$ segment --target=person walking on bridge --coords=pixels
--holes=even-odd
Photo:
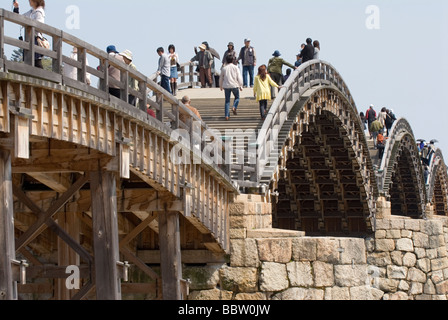
[[[157,54],[159,55],[159,63],[158,67],[157,74],[161,76],[161,84],[162,88],[163,88],[171,94],[172,94],[171,89],[170,82],[171,68],[171,64],[170,60],[168,56],[164,51],[163,47],[159,47],[157,50]]]
[[[179,58],[175,47],[172,43],[168,48],[171,68],[170,69],[170,82],[171,90],[174,96],[178,95],[177,94],[177,86],[178,74]]]
[[[114,80],[118,82],[121,82],[121,73],[119,69],[112,65],[109,65],[108,70],[109,77]],[[124,63],[124,59],[123,58],[119,53],[114,45],[109,45],[106,50],[110,58],[114,58]],[[120,87],[114,84],[109,84],[109,94],[116,97],[120,99],[121,97],[121,92]]]
[[[251,45],[251,39],[247,38],[245,41],[245,47],[241,48],[239,56],[238,61],[242,60],[243,72],[243,84],[246,89],[249,85],[252,88],[254,85],[254,68],[257,63],[257,59],[255,49]],[[250,82],[248,82],[248,74],[250,79]]]
[[[213,83],[212,80],[211,70],[213,63],[214,59],[211,53],[207,50],[205,49],[207,48],[205,44],[201,44],[199,47],[200,51],[190,60],[190,64],[196,61],[199,63],[200,79],[201,84],[202,88],[206,88],[207,84],[208,82],[211,88]]]
[[[277,49],[273,54],[273,58],[270,59],[268,64],[267,71],[271,77],[274,82],[279,86],[283,86],[283,66],[285,65],[295,70],[296,68],[295,66],[281,58],[281,54]],[[275,95],[276,94],[272,94],[273,99]],[[273,93],[275,92],[273,89]]]
[[[238,59],[233,42],[229,42],[228,46],[228,50],[224,53],[224,58],[223,56],[222,64],[225,65],[227,64],[227,57],[230,56],[232,57],[232,63],[236,65],[238,65]]]
[[[267,69],[266,65],[261,65],[258,70],[258,74],[255,78],[254,85],[254,94],[258,103],[259,101],[260,110],[260,114],[263,121],[266,118],[267,112],[268,103],[271,99],[271,87],[280,88],[272,79],[267,73]]]
[[[32,9],[25,13],[24,12],[24,16],[41,23],[45,23],[45,0],[30,0],[29,3]],[[34,66],[38,68],[43,69],[43,62],[42,64],[43,55],[35,53],[35,64]],[[13,11],[18,14],[20,13],[19,2],[14,1],[14,7]],[[43,38],[41,33],[37,33],[35,37],[35,44],[37,44],[37,37]]]
[[[120,53],[120,56],[122,56],[125,63],[127,65],[132,69],[136,71],[137,71],[137,67],[136,66],[133,62],[133,55],[131,51],[129,50],[125,50],[124,52]],[[129,87],[133,90],[135,91],[139,91],[139,86],[138,81],[130,76],[129,75],[128,83]],[[136,106],[137,98],[134,94],[129,94],[128,97],[128,103],[134,106]]]
[[[365,115],[369,131],[370,137],[371,140],[373,138],[371,128],[371,124],[376,120],[377,116],[376,112],[374,109],[374,105],[372,104],[368,110],[367,110]]]
[[[305,49],[304,47],[299,56],[302,58],[302,64],[303,64],[314,59],[315,51],[315,49],[312,42],[313,42],[311,38],[308,38],[306,41]]]
[[[237,111],[240,100],[240,93],[243,89],[243,83],[242,76],[238,67],[233,62],[235,58],[231,55],[227,55],[226,59],[226,65],[222,68],[221,72],[220,81],[220,87],[221,91],[225,90],[225,115],[227,122],[230,118],[230,106],[231,94],[233,94],[235,98],[233,106],[233,114],[237,116]]]

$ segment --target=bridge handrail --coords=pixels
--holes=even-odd
[[[182,129],[189,133],[191,140],[190,146],[193,151],[193,141],[202,141],[202,152],[205,143],[202,139],[202,134],[207,131],[213,138],[217,145],[216,150],[225,150],[225,145],[219,136],[215,136],[213,130],[188,109],[184,104],[169,93],[156,83],[158,77],[153,75],[148,77],[118,60],[110,56],[105,52],[63,31],[4,9],[0,9],[0,70],[23,74],[32,74],[39,78],[72,87],[109,101],[113,104],[129,106],[127,96],[132,95],[139,99],[138,107],[149,119],[150,115],[146,114],[147,104],[156,110],[156,119],[171,130]],[[5,35],[5,21],[22,26],[25,30],[25,37],[23,41]],[[182,65],[181,79],[188,78],[182,85],[195,86],[194,77],[198,75],[194,70],[194,64],[187,63]],[[24,62],[9,61],[4,55],[6,45],[17,47],[24,50]],[[52,59],[51,71],[41,69],[34,67],[36,53],[43,55]],[[48,38],[53,48],[45,49],[36,45],[34,39],[35,32],[40,32]],[[74,60],[63,54],[63,43],[67,44],[78,49],[78,61]],[[71,79],[63,74],[64,64],[77,68],[78,80]],[[121,72],[120,82],[110,77],[108,70],[109,66],[113,66]],[[87,74],[97,77],[100,85],[96,89],[87,83]],[[231,182],[229,165],[223,169],[216,168],[227,181]],[[97,69],[88,66],[88,55],[98,59],[100,64]],[[225,154],[214,154],[216,164],[226,164]],[[109,89],[112,86],[120,90],[121,100],[109,94]],[[128,83],[129,79],[135,79],[138,83],[138,90],[131,89]],[[181,113],[185,115],[187,119],[186,123],[180,120]],[[164,101],[171,105],[171,111],[164,106]],[[188,76],[184,71],[189,67]],[[196,127],[199,122],[200,129]]]
[[[390,131],[389,137],[386,141],[386,143],[383,157],[379,168],[377,168],[378,172],[379,181],[378,182],[379,186],[379,190],[384,191],[385,183],[388,176],[388,168],[385,167],[393,162],[389,161],[396,155],[397,149],[396,151],[397,146],[398,146],[396,142],[402,139],[403,135],[410,134],[414,136],[410,123],[404,118],[401,118],[395,121]]]
[[[438,149],[436,149],[434,154],[432,155],[429,170],[429,174],[428,178],[426,182],[428,197],[429,201],[432,201],[434,194],[435,185],[437,177],[438,171],[439,166],[444,164],[444,158],[442,152],[442,150]]]
[[[302,65],[294,71],[279,93],[272,106],[260,131],[257,142],[258,151],[256,168],[257,174],[257,181],[251,182],[258,184],[266,168],[263,162],[267,160],[273,150],[265,150],[269,146],[275,146],[277,141],[271,139],[277,139],[278,135],[273,135],[274,130],[279,130],[283,127],[294,104],[289,102],[297,101],[308,89],[316,85],[332,85],[336,86],[350,103],[356,108],[353,98],[344,80],[333,66],[329,63],[322,60],[312,60]],[[292,96],[297,95],[297,99]],[[272,144],[268,144],[271,140]]]

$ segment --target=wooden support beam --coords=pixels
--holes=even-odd
[[[57,200],[54,203],[49,209],[48,211],[43,214],[39,215],[38,219],[18,240],[16,244],[16,250],[18,251],[29,243],[33,240],[39,235],[39,231],[43,225],[47,223],[53,225],[54,221],[51,219],[53,215],[57,213],[60,208],[66,204],[74,194],[80,190],[88,180],[88,176],[83,176],[65,193]]]
[[[121,300],[121,282],[117,268],[117,263],[119,260],[119,244],[117,214],[116,180],[115,174],[111,172],[96,171],[90,172],[92,207],[93,235],[95,262],[95,276],[96,294],[98,300]]]
[[[163,300],[181,300],[182,298],[181,288],[182,268],[181,260],[180,239],[179,216],[179,212],[159,212],[159,228],[160,232],[159,235],[161,259],[162,286],[163,296]]]
[[[28,175],[45,185],[51,189],[59,193],[63,193],[65,192],[70,188],[71,184],[70,178],[70,174],[56,173],[28,173]]]
[[[0,300],[17,300],[17,283],[15,283],[13,277],[12,262],[15,258],[14,239],[14,225],[13,202],[12,185],[11,162],[11,152],[8,150],[0,150]]]

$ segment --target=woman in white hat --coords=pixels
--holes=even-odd
[[[211,53],[207,50],[206,49],[206,45],[202,43],[199,47],[200,51],[196,54],[196,56],[191,59],[190,62],[198,61],[199,65],[200,75],[200,79],[202,87],[202,88],[206,88],[207,80],[210,85],[211,88],[212,86],[213,81],[212,83],[211,69],[213,62],[214,59]]]
[[[122,56],[125,63],[126,64],[131,68],[135,70],[137,70],[136,66],[133,63],[133,55],[131,51],[129,50],[125,50],[124,52],[120,53],[120,56]],[[130,88],[136,91],[138,91],[139,90],[138,81],[130,76],[129,77],[128,83]],[[136,100],[137,100],[135,96],[131,94],[129,94],[128,101],[128,103],[134,106],[136,106]]]

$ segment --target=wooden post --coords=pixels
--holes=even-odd
[[[98,300],[121,300],[121,281],[118,274],[117,263],[119,260],[119,244],[118,233],[117,210],[116,185],[115,174],[111,172],[100,171],[90,172],[91,182],[92,213],[93,231],[95,274],[96,292]]]
[[[162,286],[163,296],[163,300],[182,300],[181,285],[182,272],[181,257],[180,239],[179,216],[179,212],[159,212],[159,236],[161,260]]]
[[[0,150],[0,300],[17,300],[17,285],[13,279],[12,262],[15,258],[14,231],[13,201],[12,184],[11,161],[11,152],[8,150]]]

